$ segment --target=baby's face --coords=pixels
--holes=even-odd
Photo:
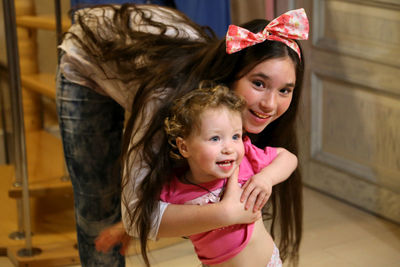
[[[242,121],[240,112],[230,110],[225,107],[214,109],[205,109],[200,116],[200,126],[198,130],[194,130],[184,141],[186,147],[186,151],[183,156],[187,159],[191,170],[191,174],[188,178],[194,183],[202,183],[211,181],[217,179],[223,179],[231,176],[242,160],[244,153],[244,147],[242,139]]]

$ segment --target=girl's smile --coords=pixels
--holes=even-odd
[[[294,62],[288,57],[267,60],[257,65],[248,73],[233,84],[233,88],[237,94],[246,100],[247,106],[242,115],[243,119],[243,125],[247,132],[256,134],[261,132],[270,123],[281,116],[288,109],[291,102],[296,80]]]
[[[265,114],[259,113],[255,111],[251,111],[255,116],[261,119],[267,119],[272,117],[272,115]]]

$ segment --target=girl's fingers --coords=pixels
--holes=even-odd
[[[256,202],[253,209],[254,213],[256,211],[262,210],[261,209],[265,204],[267,200],[266,198],[266,194],[264,194],[260,193],[257,198]]]
[[[245,209],[248,210],[249,208],[254,209],[254,206],[257,198],[260,192],[260,190],[256,188],[251,191],[251,193],[247,199],[246,206],[245,204]]]
[[[248,197],[248,196],[252,190],[249,188],[250,184],[250,180],[248,180],[243,186],[242,188],[243,190],[240,200],[243,203]]]

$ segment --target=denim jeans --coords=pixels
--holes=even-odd
[[[82,266],[125,266],[125,259],[119,252],[119,245],[107,254],[96,251],[94,242],[99,233],[105,228],[121,221],[121,170],[119,160],[121,149],[124,114],[123,108],[110,98],[99,94],[89,88],[68,81],[62,74],[58,73],[57,78],[57,93],[56,100],[60,129],[64,150],[65,159],[73,187],[76,227],[79,253]]]

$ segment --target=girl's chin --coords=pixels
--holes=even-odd
[[[268,125],[262,126],[257,126],[249,125],[245,125],[245,129],[247,133],[256,134],[258,134],[262,132],[267,126]]]
[[[250,121],[249,123],[244,123],[244,127],[246,131],[247,132],[253,134],[258,134],[264,130],[267,127],[270,122],[268,121],[255,123]]]

